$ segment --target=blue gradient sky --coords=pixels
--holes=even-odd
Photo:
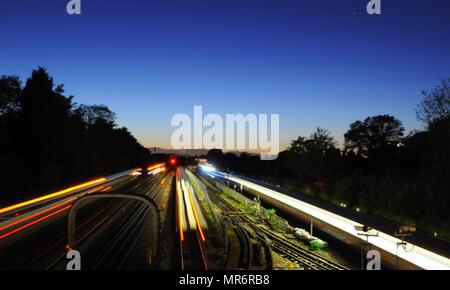
[[[414,109],[421,99],[421,90],[434,88],[439,78],[450,76],[450,0],[382,0],[382,16],[370,16],[365,13],[366,0],[311,0],[305,1],[225,0],[194,1],[82,0],[82,16],[70,16],[65,13],[66,0],[2,0],[0,4],[0,25],[2,32],[0,43],[0,74],[16,74],[24,80],[36,66],[46,66],[57,83],[64,83],[67,93],[74,95],[77,103],[105,104],[118,114],[118,123],[129,128],[144,145],[169,147],[171,134],[170,119],[174,113],[192,113],[193,105],[203,105],[205,113],[279,113],[281,120],[281,143],[285,146],[298,135],[309,135],[317,125],[329,129],[339,141],[351,122],[376,114],[392,114],[404,122],[406,129],[422,128],[415,118]]]

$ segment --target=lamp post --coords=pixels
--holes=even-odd
[[[364,270],[365,266],[364,268],[365,262],[364,264],[365,256],[365,250],[368,245],[370,251],[371,245],[369,242],[369,237],[377,237],[379,232],[373,233],[368,232],[373,229],[367,226],[354,226],[355,230],[358,231],[357,235],[362,236],[363,236],[367,239],[365,241],[361,242],[361,270]]]
[[[405,242],[405,238],[408,237],[412,236],[413,234],[416,230],[416,228],[412,226],[406,226],[404,225],[400,227],[397,232],[394,233],[395,237],[396,237],[400,238],[400,242],[397,242],[396,257],[396,268],[399,269],[399,261],[398,250],[399,246],[402,246],[406,253],[406,248],[407,242]]]

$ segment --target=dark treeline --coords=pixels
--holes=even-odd
[[[138,143],[126,128],[119,128],[115,123],[115,114],[103,105],[88,106],[74,104],[73,97],[64,95],[64,87],[60,85],[56,86],[52,79],[44,68],[38,68],[26,82],[24,87],[18,77],[12,76],[1,76],[0,81],[0,170],[2,201],[19,199],[81,180],[120,171],[140,164],[149,158],[149,151]]]
[[[319,128],[308,137],[299,136],[275,161],[261,161],[258,156],[246,154],[223,153],[219,150],[211,150],[208,154],[209,161],[224,170],[240,173],[268,181],[290,189],[312,195],[363,212],[400,223],[415,225],[430,232],[435,232],[450,238],[450,80],[443,80],[433,91],[423,92],[424,98],[417,108],[417,116],[425,125],[425,130],[412,132],[405,136],[403,124],[393,116],[385,115],[374,116],[352,123],[345,136],[345,148],[339,147],[330,133],[325,129]]]

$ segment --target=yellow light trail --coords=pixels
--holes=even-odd
[[[13,205],[0,209],[0,214],[1,214],[26,206],[31,205],[38,202],[46,200],[63,195],[70,192],[90,186],[107,180],[106,178],[100,178],[95,180],[88,182],[75,186],[50,194],[40,197],[23,202]]]
[[[182,205],[181,192],[181,188],[179,180],[177,180],[177,189],[178,207],[178,219],[180,235],[180,240],[183,241],[184,241],[184,233],[182,217],[182,208],[181,210]]]
[[[202,240],[203,241],[207,240],[206,239],[203,232],[202,228],[200,224],[197,212],[195,208],[194,202],[190,191],[191,190],[187,189],[188,196],[190,200],[191,205],[193,210],[194,215],[197,225],[197,227],[201,236]]]
[[[165,165],[164,163],[159,163],[161,164],[158,164],[151,166],[148,167],[147,170],[150,171],[157,168],[161,167]]]
[[[101,190],[99,191],[101,192],[105,192],[113,188],[111,187],[113,186],[109,186]]]
[[[187,217],[189,225],[189,227],[191,230],[195,230],[197,229],[197,225],[196,223],[192,205],[188,194],[189,194],[186,188],[186,183],[184,179],[182,179],[181,182],[181,186],[183,194]]]

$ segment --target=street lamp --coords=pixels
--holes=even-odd
[[[371,245],[369,242],[369,237],[377,237],[379,232],[373,233],[368,232],[372,230],[373,229],[365,225],[361,226],[354,226],[354,228],[357,232],[358,231],[357,235],[366,237],[366,241],[361,242],[361,270],[364,270],[365,250],[368,245],[369,247],[368,251],[369,250],[371,249]]]
[[[396,258],[396,266],[397,270],[399,267],[399,263],[398,250],[399,246],[401,246],[404,248],[405,252],[407,252],[406,248],[407,244],[407,242],[405,242],[405,238],[408,237],[412,236],[415,231],[416,233],[416,227],[412,226],[410,226],[402,225],[398,230],[398,231],[394,233],[395,237],[401,238],[399,239],[402,241],[398,242],[397,241]]]

